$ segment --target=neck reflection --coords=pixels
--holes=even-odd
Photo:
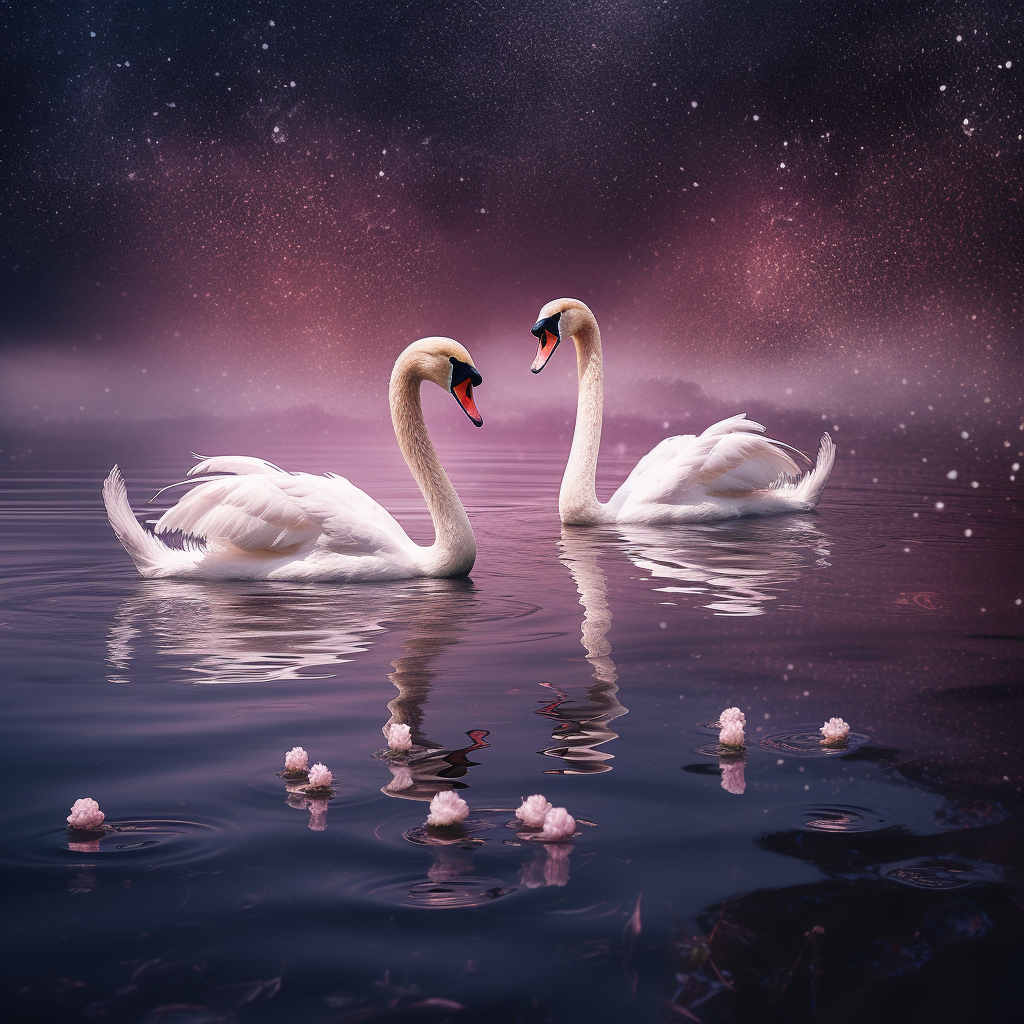
[[[549,769],[544,774],[591,774],[612,770],[609,762],[614,755],[600,748],[618,737],[609,724],[628,712],[617,698],[617,672],[607,635],[613,620],[607,599],[607,578],[598,561],[607,540],[591,529],[563,526],[558,556],[569,571],[576,585],[584,611],[581,636],[581,641],[593,671],[593,683],[586,689],[586,703],[576,703],[567,692],[549,683],[542,683],[558,695],[535,712],[556,722],[551,733],[556,745],[543,749],[542,754],[562,760],[564,767]]]
[[[442,789],[466,789],[466,783],[459,782],[477,762],[469,756],[472,752],[489,747],[488,730],[472,729],[465,732],[470,742],[457,749],[450,749],[430,738],[424,728],[425,710],[438,672],[433,665],[440,655],[463,642],[465,627],[478,603],[473,582],[466,578],[425,580],[417,592],[415,603],[404,610],[410,631],[401,646],[404,653],[392,662],[393,670],[388,677],[399,693],[387,704],[390,717],[381,730],[386,737],[394,724],[409,726],[412,743],[410,750],[384,752],[393,779],[381,789],[386,795],[427,802]]]

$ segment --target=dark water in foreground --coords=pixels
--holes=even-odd
[[[819,513],[685,529],[560,530],[554,510],[563,447],[524,458],[448,450],[445,462],[472,515],[481,553],[471,580],[363,586],[141,582],[110,532],[98,496],[104,468],[5,471],[2,637],[6,794],[0,861],[4,892],[4,1006],[17,1020],[212,1024],[223,1021],[647,1021],[964,1020],[1011,1004],[1024,937],[1022,902],[1022,561],[1020,485],[1008,479],[1018,451],[1001,448],[951,482],[937,464],[861,439],[857,459],[841,456]],[[288,466],[345,471],[422,534],[427,520],[402,464],[327,448],[299,453],[259,452]],[[570,845],[544,847],[505,827],[521,797],[537,791],[585,822]],[[432,792],[454,785],[470,803],[474,825],[459,843],[415,843]],[[335,798],[313,806],[276,774],[295,743],[334,771]],[[746,760],[724,764],[705,751],[720,709],[735,704],[748,716]],[[84,844],[62,827],[72,801],[94,796],[118,831]],[[122,461],[135,505],[183,472],[185,461],[151,463]],[[405,771],[376,756],[390,718],[411,724],[422,748]],[[848,750],[827,756],[800,738],[834,714],[847,719],[856,735]],[[635,452],[601,465],[609,483],[619,482]]]

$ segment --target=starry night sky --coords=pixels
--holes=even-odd
[[[780,403],[896,404],[908,373],[923,388],[969,383],[1006,410],[1020,403],[1021,18],[1015,3],[769,2],[339,2],[335,3],[37,2],[2,5],[7,85],[0,151],[4,176],[0,265],[0,388],[8,415],[112,415],[239,410],[313,402],[333,412],[378,409],[395,354],[418,335],[451,334],[469,347],[485,377],[484,417],[522,399],[572,404],[571,359],[541,381],[530,379],[531,327],[541,303],[565,293],[589,301],[602,324],[610,376],[698,382],[708,393],[767,396]],[[630,398],[610,387],[610,409]]]

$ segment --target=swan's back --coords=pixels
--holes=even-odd
[[[343,477],[284,472],[271,464],[239,456],[207,460],[195,469],[218,473],[229,467],[238,475],[226,475],[200,481],[155,523],[156,534],[178,532],[203,539],[212,546],[234,548],[244,552],[283,555],[307,551],[316,545],[330,551],[352,555],[377,555],[389,557],[405,553],[411,542],[399,524],[379,503]]]
[[[801,471],[782,443],[760,436],[766,428],[741,414],[713,424],[700,435],[680,435],[664,439],[641,460],[609,501],[607,508],[613,519],[642,518],[642,508],[654,506],[691,506],[707,499],[740,500],[787,482],[799,476]]]

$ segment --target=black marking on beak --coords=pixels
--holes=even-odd
[[[534,365],[531,372],[539,373],[560,342],[559,322],[561,313],[559,312],[537,322],[530,332],[537,338],[539,343],[538,360],[543,354],[544,360],[540,366]]]
[[[450,390],[468,378],[474,387],[482,385],[482,377],[475,367],[471,365],[450,357],[450,361],[452,365],[452,376]]]
[[[449,389],[470,420],[477,426],[482,426],[483,421],[475,404],[472,393],[474,387],[482,384],[482,377],[475,367],[451,357],[452,373]]]

